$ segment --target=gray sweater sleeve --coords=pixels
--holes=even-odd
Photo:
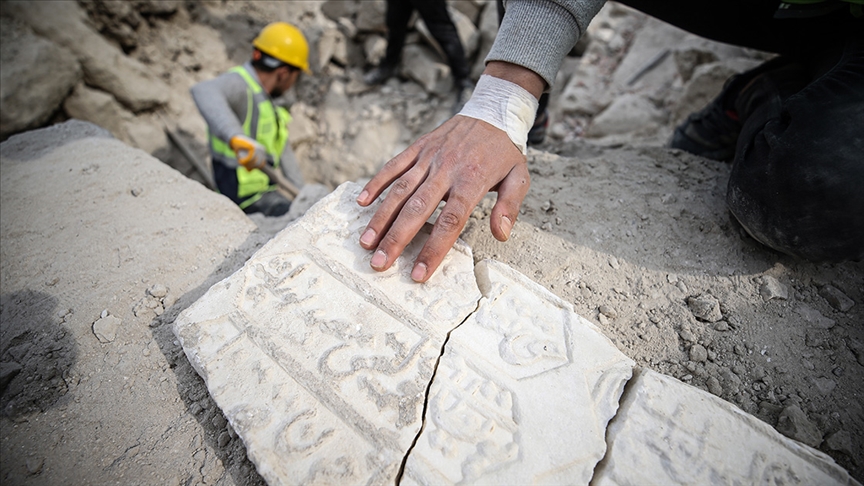
[[[510,0],[505,2],[505,14],[492,48],[484,61],[502,61],[523,66],[539,74],[546,82],[550,90],[565,57],[585,31],[590,22],[606,0]]]
[[[238,73],[227,72],[213,79],[201,82],[193,86],[190,91],[198,109],[208,126],[212,134],[223,140],[228,141],[234,136],[243,134],[242,121],[246,118],[247,102],[247,84]]]

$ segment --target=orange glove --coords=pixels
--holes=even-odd
[[[267,164],[267,155],[266,148],[258,142],[244,135],[238,135],[231,138],[229,145],[236,155],[239,163],[248,170],[259,169]]]

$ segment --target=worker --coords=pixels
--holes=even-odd
[[[445,0],[387,0],[386,21],[388,42],[385,57],[379,65],[364,76],[364,83],[371,85],[381,84],[394,75],[399,64],[405,42],[409,20],[416,9],[425,23],[434,39],[438,42],[446,56],[452,73],[456,99],[453,108],[454,114],[460,110],[474,85],[469,78],[469,68],[465,52],[454,23],[448,11]]]
[[[763,65],[732,80],[717,99],[678,128],[671,144],[696,153],[723,156],[730,147],[733,157],[726,201],[730,212],[756,241],[781,252],[812,261],[860,260],[864,255],[864,104],[864,30],[861,0],[730,0],[719,2],[683,0],[622,0],[626,4],[697,34],[719,41],[781,54]],[[475,205],[492,189],[498,196],[490,217],[491,234],[500,241],[507,240],[529,186],[525,143],[542,93],[550,89],[563,60],[603,4],[603,0],[507,1],[503,22],[486,61],[485,72],[462,111],[389,161],[364,187],[356,202],[367,207],[386,189],[390,189],[359,238],[360,245],[373,252],[370,264],[375,271],[388,270],[442,201],[446,201],[428,239],[412,266],[411,279],[424,283],[438,267],[464,227]]]
[[[291,202],[277,190],[277,185],[261,169],[266,163],[283,172],[286,179],[297,188],[302,187],[304,181],[288,140],[288,125],[291,119],[287,109],[274,103],[274,98],[278,98],[296,84],[302,72],[309,72],[308,57],[308,44],[302,32],[295,26],[282,22],[275,22],[266,26],[253,41],[252,59],[211,80],[200,82],[191,88],[191,93],[200,112],[207,124],[214,177],[219,192],[228,197],[247,213],[259,212],[267,216],[281,216],[289,210]]]

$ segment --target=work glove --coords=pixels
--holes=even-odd
[[[248,170],[259,169],[263,167],[267,162],[267,155],[266,148],[261,144],[255,140],[244,135],[237,135],[232,137],[229,143],[230,148],[234,151],[240,164]]]

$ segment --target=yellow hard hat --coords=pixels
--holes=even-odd
[[[283,62],[300,68],[309,74],[308,54],[309,50],[307,41],[301,31],[294,26],[284,22],[275,22],[266,26],[253,41],[253,46],[264,53]]]

